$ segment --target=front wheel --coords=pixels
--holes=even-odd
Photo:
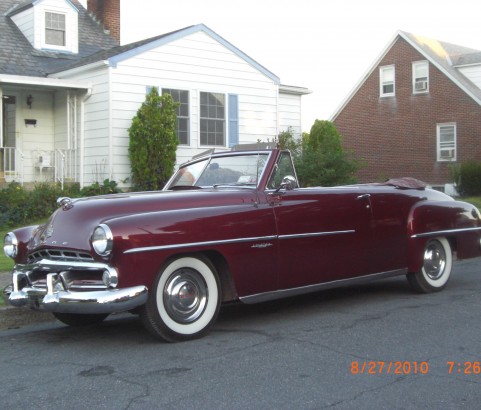
[[[422,293],[428,293],[440,291],[445,287],[451,275],[453,260],[451,247],[447,238],[436,238],[428,241],[425,247],[423,255],[423,265],[420,271],[408,274],[407,278],[412,288],[416,291]]]
[[[146,304],[141,314],[142,321],[147,330],[156,337],[169,342],[189,340],[200,337],[206,333],[215,320],[219,311],[221,296],[218,276],[213,265],[207,259],[190,256],[176,259],[167,264],[156,277],[152,291]]]

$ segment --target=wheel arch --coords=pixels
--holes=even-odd
[[[233,281],[231,272],[228,261],[223,254],[216,250],[204,250],[206,251],[187,252],[171,255],[161,266],[166,266],[174,260],[184,257],[194,257],[207,259],[215,268],[220,284],[222,298],[220,302],[226,302],[236,300],[238,297],[234,282]]]

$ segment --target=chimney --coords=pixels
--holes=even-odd
[[[87,0],[87,9],[90,13],[94,15],[96,19],[100,21],[105,29],[109,31],[111,36],[115,38],[120,45],[120,0]]]

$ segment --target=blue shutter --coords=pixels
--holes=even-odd
[[[239,123],[238,116],[239,118],[238,107],[238,95],[230,94],[228,96],[228,117],[229,147],[233,147],[235,145],[239,143]]]

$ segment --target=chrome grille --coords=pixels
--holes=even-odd
[[[50,249],[43,249],[32,252],[28,256],[28,263],[33,263],[39,261],[43,259],[48,259],[58,261],[93,261],[92,257],[89,253],[85,252],[68,250]]]

